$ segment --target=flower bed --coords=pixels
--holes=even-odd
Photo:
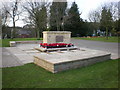
[[[70,47],[75,46],[73,44],[69,43],[70,44],[62,43],[53,43],[49,44],[45,43],[40,43],[40,47],[47,48],[59,48],[66,47]]]

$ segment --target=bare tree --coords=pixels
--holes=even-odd
[[[94,22],[100,22],[100,17],[101,11],[100,13],[97,9],[96,11],[91,11],[89,14],[89,21]]]
[[[8,35],[8,32],[7,28],[10,17],[8,11],[10,11],[10,9],[7,4],[7,3],[2,3],[1,12],[1,30],[3,40],[4,38],[4,37]]]
[[[50,4],[44,1],[38,2],[33,2],[29,0],[23,7],[24,7],[24,9],[28,12],[28,16],[26,21],[24,18],[24,21],[34,26],[36,31],[36,35],[39,40],[40,36],[43,36],[39,34],[41,33],[42,35],[42,31],[46,29],[47,27],[47,8],[49,5]]]
[[[8,2],[7,4],[4,4],[5,14],[4,19],[4,23],[6,23],[8,18],[8,17],[12,20],[13,26],[12,30],[11,31],[11,38],[13,39],[15,37],[16,33],[15,27],[16,21],[20,20],[19,19],[19,15],[22,13],[19,9],[18,11],[18,5],[20,2],[20,0],[16,0],[12,2]]]
[[[101,17],[101,12],[98,10],[95,11],[92,11],[90,12],[88,17],[90,22],[93,22],[92,25],[94,29],[95,33],[96,35],[97,33],[97,28],[98,30],[100,23],[99,25]]]
[[[109,9],[112,15],[112,17],[114,21],[117,20],[118,20],[118,12],[119,14],[118,8],[119,4],[118,6],[118,2],[112,2],[108,3],[104,3],[101,7],[105,7],[108,11]]]
[[[8,8],[7,4],[3,4],[1,10],[1,14],[2,18],[1,16],[2,20],[2,25],[7,25],[7,21],[9,17],[9,15],[8,10],[9,12],[9,6]]]

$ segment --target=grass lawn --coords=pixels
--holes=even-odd
[[[118,39],[120,38],[117,37],[108,37],[108,41],[106,38],[107,37],[94,37],[86,38],[88,37],[83,38],[79,37],[72,37],[76,39],[89,40],[99,41],[108,42],[118,42],[116,43],[120,42]]]
[[[34,40],[38,40],[35,38],[15,38],[13,39],[2,39],[2,47],[9,47],[9,41],[25,41]],[[40,40],[42,40],[41,38]]]
[[[4,68],[2,70],[3,77],[2,78],[3,80],[2,85],[3,83],[3,88],[117,88],[118,86],[118,59],[116,60],[110,60],[103,62],[98,63],[87,67],[75,69],[70,70],[54,74],[51,73],[34,64],[28,64],[21,66],[16,67]]]

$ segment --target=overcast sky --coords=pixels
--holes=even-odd
[[[75,0],[75,1],[77,4],[79,8],[79,11],[82,12],[81,18],[89,20],[88,19],[88,14],[89,12],[98,8],[103,4],[109,2],[116,2],[120,1],[120,0]]]
[[[80,12],[82,12],[81,17],[81,18],[85,20],[85,19],[88,20],[88,16],[89,12],[98,8],[99,7],[103,4],[109,2],[119,2],[120,0],[67,0],[67,2],[70,2],[68,4],[70,5],[71,2],[74,2],[75,1],[77,4]],[[16,24],[16,26],[22,26],[25,24],[21,21],[17,21]],[[1,0],[5,2],[6,1],[14,1],[12,0]],[[9,23],[10,27],[12,24],[13,23]],[[38,1],[40,0],[37,0]],[[60,0],[58,0],[58,1],[59,1]],[[36,0],[35,0],[35,1],[36,1]]]

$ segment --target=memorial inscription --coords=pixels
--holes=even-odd
[[[63,38],[65,37],[61,36],[56,36],[56,42],[63,42]]]

